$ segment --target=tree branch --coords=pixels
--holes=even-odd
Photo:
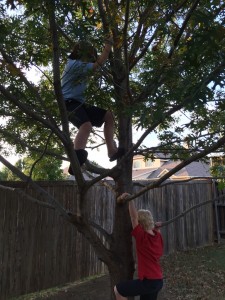
[[[174,52],[177,47],[182,35],[183,35],[183,33],[187,25],[187,24],[191,17],[193,13],[196,9],[200,1],[201,0],[196,0],[193,4],[188,13],[183,23],[179,32],[174,41],[173,46],[170,51],[168,55],[169,60],[172,56]]]
[[[97,255],[99,259],[108,265],[112,262],[111,261],[113,255],[110,250],[107,249],[102,242],[95,232],[91,227],[82,217],[74,215],[70,215],[70,222],[75,225],[78,231],[84,235],[87,240],[88,240],[95,250]]]
[[[63,98],[61,87],[60,72],[59,62],[60,52],[59,48],[58,35],[57,26],[55,20],[55,1],[53,0],[48,0],[47,3],[49,18],[50,29],[52,41],[53,49],[53,69],[54,85],[54,89],[61,117],[63,132],[65,132],[66,136],[69,136],[68,115],[67,117],[65,102]]]
[[[29,177],[32,178],[32,173],[36,164],[43,158],[46,153],[47,147],[49,142],[52,135],[52,132],[51,132],[47,139],[46,144],[44,150],[41,154],[41,155],[33,164],[30,170],[30,174]]]
[[[106,180],[101,180],[100,183],[103,187],[104,186],[111,191],[116,195],[116,191],[114,187]],[[89,178],[93,180],[94,178],[95,180],[95,177],[86,171],[86,173],[84,170],[84,172]],[[91,165],[90,162],[89,165]],[[98,170],[100,169],[99,167]]]
[[[27,176],[9,162],[1,155],[0,156],[0,162],[1,162],[15,174],[22,180],[34,188],[40,196],[41,196],[49,203],[55,208],[59,215],[61,215],[64,219],[69,220],[69,217],[67,212],[59,202],[55,200],[52,196],[37,184],[34,182]]]
[[[63,99],[60,77],[59,56],[60,58],[59,51],[59,47],[57,27],[55,20],[55,0],[48,0],[47,4],[49,16],[49,21],[52,40],[53,50],[53,65],[54,87],[55,93],[57,101],[61,116],[63,134],[65,135],[66,139],[62,140],[64,141],[65,149],[70,157],[72,166],[78,185],[80,192],[82,191],[84,184],[85,186],[85,181],[82,175],[79,162],[74,150],[73,143],[67,138],[71,135],[69,133],[68,116],[66,110],[65,102]]]
[[[98,7],[100,15],[102,21],[103,27],[105,33],[109,33],[109,23],[107,19],[106,9],[104,8],[103,1],[101,0],[96,1],[98,2]],[[109,9],[108,12],[109,14]]]
[[[187,214],[193,210],[194,210],[200,207],[208,204],[213,203],[221,199],[224,199],[224,195],[217,197],[213,199],[205,201],[201,203],[195,205],[184,211],[180,214],[173,218],[167,221],[163,222],[162,223],[160,227],[168,226],[169,224],[173,223],[179,219],[183,217]]]
[[[190,179],[180,180],[172,180],[172,181],[161,184],[158,188],[161,188],[168,185],[174,185],[178,184],[185,183],[196,180],[210,180],[225,179],[225,177],[217,177],[207,176],[209,177],[205,176],[206,177],[195,176],[197,177],[188,178]],[[137,182],[137,183],[134,184],[135,186],[146,187],[146,185],[142,184]],[[149,179],[148,181],[150,181]]]
[[[112,238],[111,234],[110,234],[101,226],[93,221],[89,220],[91,221],[88,221],[88,223],[100,232],[102,236],[105,236],[103,237],[107,240],[105,241],[110,243],[112,242]]]

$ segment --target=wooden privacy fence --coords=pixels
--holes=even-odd
[[[10,299],[10,297],[20,295],[74,281],[92,275],[107,272],[106,267],[99,261],[90,245],[76,230],[72,225],[67,223],[53,210],[39,206],[25,199],[19,198],[17,194],[5,189],[0,189],[0,299]],[[190,207],[201,202],[212,199],[212,185],[210,181],[195,181],[194,183],[169,185],[149,191],[136,201],[138,207],[151,209],[156,220],[168,220]],[[178,250],[184,250],[213,243],[213,213],[212,204],[208,204],[190,212],[184,217],[162,229],[166,254]],[[96,185],[89,190],[90,204],[86,213],[89,218],[103,227],[108,232],[112,232],[114,208],[114,197],[109,189],[100,185]],[[76,200],[77,188],[74,182],[63,181],[59,182],[45,182],[39,184],[59,201],[70,211],[76,211],[77,204]],[[34,190],[26,188],[23,182],[1,182],[0,184],[18,188],[25,189],[33,197],[37,196]],[[133,187],[137,191],[140,187]]]
[[[151,190],[139,198],[136,202],[139,208],[145,208],[150,209],[153,213],[155,221],[167,221],[172,219],[183,212],[196,205],[214,198],[211,181],[199,181],[197,180],[190,183],[183,183],[169,184],[157,189]],[[193,210],[169,225],[161,229],[164,242],[164,253],[167,254],[177,251],[181,251],[212,244],[214,240],[214,224],[213,203],[209,203]],[[137,187],[136,190],[141,189]]]
[[[218,243],[222,242],[221,241],[221,238],[224,238],[225,236],[225,190],[218,190],[217,185],[215,182],[215,195],[217,198],[217,199],[214,204],[215,216],[215,222],[216,232]]]

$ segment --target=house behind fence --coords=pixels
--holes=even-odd
[[[74,226],[64,220],[54,210],[39,206],[26,199],[19,198],[18,194],[6,189],[0,189],[0,299],[10,299],[10,297],[21,295],[78,280],[88,276],[107,272],[107,268],[98,259],[89,243],[78,233]],[[136,200],[138,208],[146,208],[152,211],[156,221],[160,220],[165,221],[173,218],[192,206],[208,200],[213,199],[212,181],[196,181],[191,183],[169,185],[149,191]],[[212,203],[197,208],[175,222],[163,228],[162,233],[164,240],[166,254],[179,250],[184,250],[212,244],[214,239],[214,222],[213,207]],[[89,190],[90,203],[88,207],[87,216],[110,233],[113,225],[114,203],[115,199],[110,190],[100,185],[96,185]],[[44,182],[39,184],[45,189],[70,211],[76,211],[76,205],[77,185],[70,181],[61,181],[59,182]],[[27,187],[21,182],[1,182],[1,185],[23,189],[33,197],[38,197],[35,191]],[[138,191],[141,187],[135,186],[133,190]]]

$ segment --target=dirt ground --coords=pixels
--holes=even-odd
[[[104,275],[97,278],[90,280],[82,282],[80,282],[76,284],[68,286],[55,293],[47,295],[42,294],[40,297],[31,298],[31,299],[40,300],[46,299],[51,300],[106,300],[110,299],[110,293],[111,289],[110,284],[110,280],[108,275]],[[158,300],[163,300],[162,295],[163,291],[158,298]],[[139,297],[134,298],[139,300]]]
[[[225,300],[225,242],[224,244],[197,249],[191,251],[172,254],[163,258],[162,265],[164,271],[165,281],[164,287],[157,300]],[[109,277],[106,275],[97,277],[79,282],[72,283],[63,287],[60,287],[12,299],[23,300],[41,300],[45,299],[52,300],[109,300],[111,291]],[[135,300],[139,300],[138,296]]]
[[[52,300],[96,300],[105,300],[110,299],[110,283],[109,276],[105,275],[100,277],[89,280],[82,282],[77,283],[66,286],[57,292],[57,293],[44,296],[44,295],[41,296],[37,298],[33,298],[36,300],[41,300],[45,299]]]

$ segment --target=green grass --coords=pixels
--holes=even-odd
[[[216,251],[212,248],[207,249],[208,251],[206,253],[206,259],[210,260],[209,261],[209,265],[212,267],[216,267],[214,268],[220,269],[225,271],[225,247],[223,246],[219,246],[221,247],[217,247]]]
[[[165,277],[166,277],[165,286],[163,293],[165,295],[163,299],[166,300],[204,300],[225,299],[225,245],[217,245],[189,251],[172,254],[164,258],[162,263]]]

